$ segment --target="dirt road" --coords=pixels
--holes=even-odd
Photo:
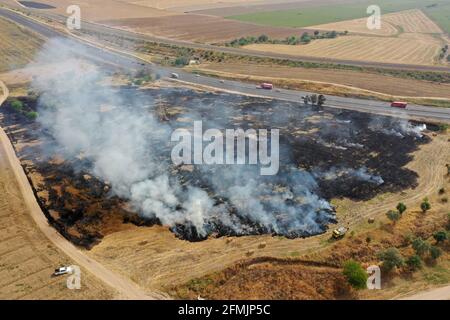
[[[33,219],[39,228],[54,245],[65,253],[79,265],[87,270],[105,283],[119,292],[121,299],[137,299],[141,300],[148,299],[167,299],[168,297],[161,293],[153,292],[145,292],[121,275],[117,274],[106,268],[94,259],[90,258],[64,238],[53,228],[48,223],[36,200],[28,180],[23,170],[11,144],[5,132],[0,127],[0,156],[8,160],[11,168],[14,172],[22,195],[26,206]],[[7,88],[0,80],[0,87],[3,93],[0,99],[0,105],[5,101],[9,93]]]
[[[450,285],[443,287],[415,294],[414,295],[402,298],[401,300],[450,300]]]

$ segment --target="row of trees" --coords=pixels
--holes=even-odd
[[[400,220],[403,214],[406,210],[407,208],[405,204],[401,202],[397,204],[396,210],[389,210],[386,214],[387,218],[391,221],[392,221],[394,225],[396,224],[398,220]],[[420,205],[421,211],[424,213],[431,209],[431,205],[429,202],[428,198],[424,198]]]
[[[332,31],[328,32],[322,32],[316,31],[312,34],[305,32],[299,36],[292,35],[284,39],[272,39],[268,36],[264,34],[258,37],[252,36],[242,37],[238,39],[235,39],[225,44],[227,46],[238,47],[247,45],[252,44],[262,44],[266,43],[275,44],[287,44],[292,45],[307,44],[314,40],[318,39],[335,38],[341,35],[345,35],[348,33],[347,31],[343,32]]]

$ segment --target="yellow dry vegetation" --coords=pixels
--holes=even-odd
[[[367,26],[367,18],[356,19],[333,23],[323,24],[310,27],[311,29],[324,30],[348,31],[352,33],[358,33],[382,36],[393,36],[405,32],[409,33],[442,34],[443,32],[437,24],[426,16],[420,9],[413,9],[404,11],[382,15],[381,25],[381,29],[370,30]]]
[[[316,40],[307,45],[284,45],[262,44],[252,44],[244,47],[247,49],[264,52],[272,52],[292,55],[295,56],[306,56],[322,58],[330,58],[354,61],[366,61],[386,63],[427,65],[431,65],[437,63],[437,58],[442,46],[442,42],[429,35],[421,34],[406,34],[396,37],[380,37],[353,35],[343,36],[333,39]]]
[[[22,28],[10,21],[2,18],[0,18],[0,72],[3,72],[21,67],[31,62],[36,52],[42,44],[43,40],[27,29]]]
[[[254,0],[121,0],[124,2],[155,8],[162,9],[171,9],[183,7],[210,6],[209,5],[225,4],[230,5],[236,4],[239,5],[239,4],[253,2],[251,3],[259,2]]]

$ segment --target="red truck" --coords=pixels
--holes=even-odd
[[[264,83],[260,84],[259,88],[268,90],[272,90],[273,88],[273,84],[269,83]]]
[[[405,109],[407,106],[407,102],[405,102],[395,101],[391,103],[391,107],[398,108],[400,108]]]

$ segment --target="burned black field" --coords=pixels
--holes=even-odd
[[[363,201],[385,192],[396,192],[417,186],[417,173],[404,168],[419,145],[429,142],[429,138],[421,134],[418,125],[402,120],[351,111],[315,107],[294,103],[220,93],[208,93],[178,88],[145,89],[115,88],[113,93],[120,96],[121,103],[111,107],[112,101],[102,101],[89,107],[90,118],[71,109],[70,124],[90,121],[95,114],[98,131],[86,151],[78,148],[72,150],[62,143],[68,137],[75,139],[84,132],[75,130],[69,125],[53,125],[60,117],[41,99],[22,98],[27,108],[40,112],[37,120],[31,120],[7,106],[2,109],[1,125],[5,128],[28,175],[41,205],[49,220],[63,235],[76,244],[90,248],[107,234],[125,228],[128,223],[144,226],[159,224],[167,226],[180,238],[196,242],[212,236],[267,234],[281,235],[291,238],[309,236],[325,232],[329,224],[336,222],[334,210],[329,201],[334,198],[346,197]],[[194,121],[203,121],[203,129],[280,129],[280,170],[276,176],[260,176],[257,165],[186,165],[176,166],[171,163],[170,153],[173,146],[167,134],[177,128],[191,129]],[[146,132],[145,140],[130,133],[132,144],[138,141],[140,161],[118,163],[111,155],[136,154],[136,148],[120,147],[123,137],[139,126],[127,125],[127,113],[136,115],[144,127],[146,117],[153,119],[157,126]],[[113,121],[112,132],[97,124],[111,121],[110,115],[120,111],[122,115]],[[105,135],[117,135],[117,150],[101,139]],[[110,166],[115,164],[114,173],[124,168],[133,179],[110,174]],[[65,133],[64,140],[58,135],[61,131]]]

